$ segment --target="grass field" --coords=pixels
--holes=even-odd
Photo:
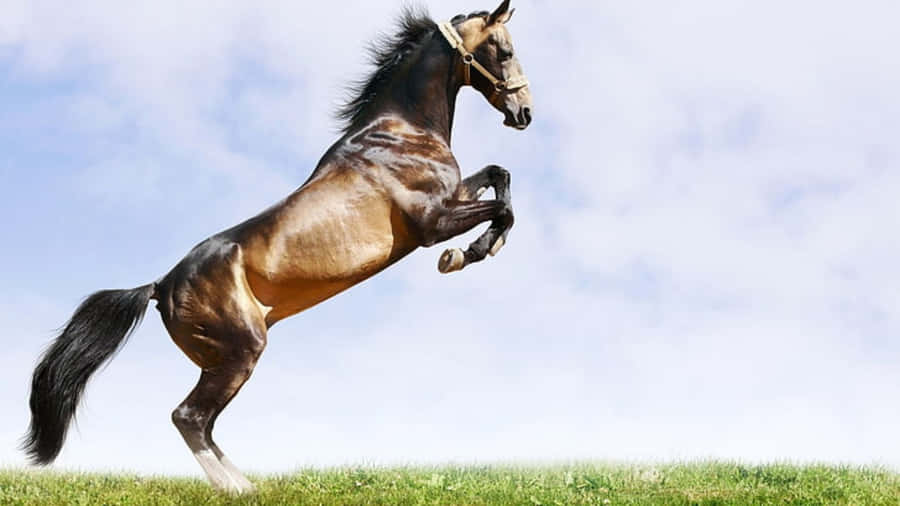
[[[843,467],[774,465],[752,466],[723,463],[695,463],[691,464],[645,465],[585,464],[538,467],[495,466],[414,468],[351,468],[301,471],[290,475],[251,478],[258,487],[258,493],[249,497],[233,498],[215,492],[202,480],[141,477],[123,475],[59,474],[42,472],[0,471],[0,504],[45,505],[202,505],[251,504],[293,505],[417,504],[478,505],[510,504],[521,505],[729,505],[733,504],[850,505],[900,505],[900,474],[880,469]]]

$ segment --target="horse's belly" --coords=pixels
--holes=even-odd
[[[254,294],[263,306],[270,308],[266,319],[270,324],[308,308],[374,275],[414,249],[417,243],[410,237],[405,218],[389,201],[361,199],[352,205],[336,207],[320,206],[299,210],[295,218],[287,217],[268,239],[249,246],[254,250],[247,257],[251,259],[246,268],[248,281]]]
[[[293,276],[280,276],[274,280],[265,280],[254,274],[248,272],[248,280],[258,300],[266,307],[270,308],[265,316],[269,326],[282,319],[300,312],[319,303],[355,285],[376,274],[409,252],[393,255],[390,248],[377,249],[371,245],[353,254],[336,254],[321,264],[300,262]]]

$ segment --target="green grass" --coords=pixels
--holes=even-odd
[[[216,493],[203,480],[142,477],[125,475],[61,474],[42,472],[0,471],[0,504],[31,505],[131,505],[135,504],[180,505],[276,504],[281,505],[387,505],[408,504],[487,505],[504,504],[527,505],[730,505],[734,504],[847,505],[900,505],[900,474],[883,469],[824,466],[797,466],[780,464],[755,466],[726,463],[692,463],[657,465],[576,464],[544,467],[490,466],[459,467],[349,468],[326,470],[306,470],[290,475],[251,478],[259,489],[253,496],[234,498]]]

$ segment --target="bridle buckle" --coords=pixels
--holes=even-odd
[[[471,83],[470,69],[473,67],[494,85],[494,96],[504,93],[509,93],[528,86],[528,80],[523,76],[518,76],[508,80],[502,80],[498,79],[482,65],[477,61],[473,53],[470,53],[464,46],[462,38],[456,30],[450,21],[439,24],[439,30],[450,46],[458,51],[464,66],[464,81],[467,86]]]

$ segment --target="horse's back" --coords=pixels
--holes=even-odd
[[[224,327],[242,311],[261,312],[267,325],[310,307],[372,276],[412,251],[418,244],[404,214],[384,193],[377,183],[365,174],[344,166],[334,166],[275,206],[244,222],[211,237],[194,247],[158,284],[159,309],[171,334],[184,326]]]
[[[278,204],[247,220],[208,239],[193,249],[167,277],[174,295],[169,310],[173,318],[203,319],[206,307],[196,307],[198,299],[224,305],[234,305],[226,294],[242,290],[248,293],[233,297],[245,305],[248,298],[262,312],[267,325],[308,308],[372,276],[406,255],[422,244],[421,230],[410,216],[419,214],[436,200],[451,198],[459,183],[459,169],[446,143],[429,132],[419,130],[391,115],[371,123],[368,127],[346,136],[329,149],[309,180],[299,189]]]

